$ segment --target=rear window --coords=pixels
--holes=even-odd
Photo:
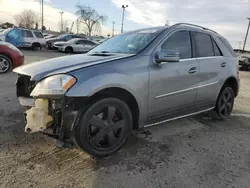
[[[40,32],[34,32],[35,36],[38,38],[44,38],[43,34]]]
[[[224,37],[219,36],[218,38],[219,38],[224,45],[228,50],[232,56],[237,57],[237,56],[230,44]]]

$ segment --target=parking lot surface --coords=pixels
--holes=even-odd
[[[250,182],[250,88],[250,72],[240,72],[241,84],[240,93],[235,102],[235,107],[232,117],[223,122],[211,120],[205,114],[178,120],[145,129],[142,131],[133,133],[125,147],[115,155],[102,159],[96,159],[77,149],[70,150],[66,149],[61,150],[55,147],[55,141],[41,134],[28,134],[24,132],[23,110],[15,95],[15,85],[16,75],[12,73],[1,75],[0,84],[0,179],[0,187],[7,188],[13,187],[24,188],[32,187],[41,188],[47,187],[60,188],[82,187],[135,188],[145,187],[149,188],[168,187],[216,188],[225,187],[250,188]],[[24,51],[27,63],[60,56],[65,54],[50,52],[36,52]]]

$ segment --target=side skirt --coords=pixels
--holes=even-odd
[[[184,115],[175,117],[173,118],[167,119],[160,121],[148,124],[147,124],[143,126],[144,128],[149,127],[160,124],[171,121],[187,117],[191,116],[205,112],[209,111],[215,108],[216,107],[213,107],[200,111]]]

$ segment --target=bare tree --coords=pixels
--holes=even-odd
[[[16,21],[16,25],[19,27],[27,28],[30,29],[34,28],[39,21],[39,17],[37,13],[30,9],[26,9],[20,13],[13,16],[14,20]]]
[[[62,32],[64,33],[68,31],[69,29],[67,20],[63,21],[61,24],[61,20],[59,23],[58,21],[58,29]]]
[[[87,35],[91,36],[92,32],[93,31],[100,30],[101,26],[107,19],[107,17],[103,15],[98,14],[97,11],[89,6],[76,5],[77,9],[76,15],[79,15],[78,20],[86,26],[87,31]]]

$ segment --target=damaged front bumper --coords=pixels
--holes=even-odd
[[[27,109],[24,113],[25,123],[26,121],[25,131],[29,133],[40,132],[56,139],[58,146],[63,147],[68,147],[74,145],[74,127],[78,114],[80,108],[81,108],[80,104],[82,104],[84,100],[83,98],[69,98],[65,96],[58,97],[54,98],[49,96],[42,98],[36,98],[30,97],[30,93],[35,86],[35,84],[30,82],[27,76],[21,75],[16,82],[17,96],[21,105]]]

